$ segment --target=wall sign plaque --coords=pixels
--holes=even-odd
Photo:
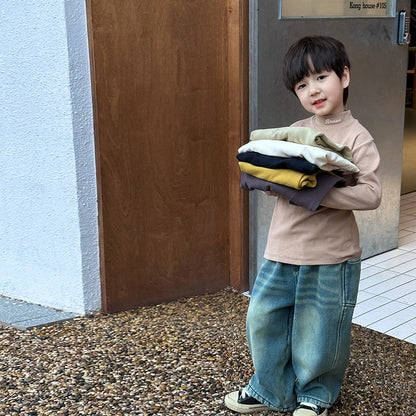
[[[295,0],[280,0],[280,18],[317,18],[340,17],[395,17],[395,0],[380,1],[376,0]]]

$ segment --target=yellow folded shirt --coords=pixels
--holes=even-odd
[[[293,188],[299,190],[305,187],[314,188],[317,183],[316,174],[306,174],[289,169],[273,169],[256,166],[246,162],[238,162],[241,170],[251,175],[264,180]]]

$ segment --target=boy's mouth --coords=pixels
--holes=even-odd
[[[323,105],[326,100],[327,99],[320,99],[318,100],[317,100],[313,102],[313,106],[317,107],[318,108]]]

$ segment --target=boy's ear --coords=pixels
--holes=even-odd
[[[345,65],[343,73],[341,77],[341,82],[344,89],[348,87],[350,83],[350,72],[348,67],[346,66]]]

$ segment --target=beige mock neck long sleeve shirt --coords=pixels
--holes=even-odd
[[[287,200],[281,197],[277,198],[271,223],[264,257],[270,260],[299,265],[328,264],[340,263],[348,259],[360,256],[362,252],[359,241],[359,234],[353,210],[371,210],[377,208],[381,201],[381,185],[379,177],[379,170],[380,158],[374,140],[368,131],[352,116],[349,110],[330,118],[324,118],[315,116],[296,122],[292,126],[296,127],[300,126],[313,128],[323,133],[330,139],[336,143],[348,146],[352,151],[353,163],[360,169],[359,173],[354,174],[355,185],[332,189],[321,203],[322,207],[316,211],[312,212],[304,208],[290,204]]]

